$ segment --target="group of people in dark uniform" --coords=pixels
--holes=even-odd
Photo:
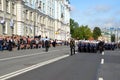
[[[99,50],[99,53],[102,53],[104,50],[104,43],[105,45],[104,41],[92,41],[83,40],[79,41],[79,42],[77,46],[78,46],[78,52],[84,52],[93,53],[97,53]],[[75,43],[74,39],[71,39],[70,42],[70,55],[76,54],[75,53]]]
[[[92,41],[80,41],[78,45],[78,52],[90,52],[88,53],[92,52],[90,53],[96,53],[99,47],[98,45],[100,45],[98,42],[94,41],[90,42]]]
[[[80,41],[78,45],[78,52],[83,52],[94,53],[98,53],[96,52],[102,53],[102,51],[107,50],[114,50],[116,48],[116,44],[114,43],[106,43],[103,41],[90,41],[82,40],[84,41]]]
[[[104,46],[105,50],[113,50],[117,48],[117,44],[113,42],[109,43],[105,43]]]

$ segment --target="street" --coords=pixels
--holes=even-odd
[[[0,52],[0,80],[41,80],[118,80],[120,79],[119,74],[120,76],[120,55],[119,50],[111,51],[106,51],[101,54],[97,53],[77,53],[76,51],[76,54],[72,56],[69,56],[69,47],[65,46],[61,46],[54,48],[49,48],[51,49],[47,52],[44,51],[44,49],[26,50],[21,51],[5,52]]]

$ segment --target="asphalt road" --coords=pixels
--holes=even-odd
[[[91,54],[85,53],[87,54],[77,54],[73,56],[68,57],[59,61],[57,61],[48,65],[46,65],[44,66],[31,71],[18,76],[10,79],[8,80],[96,80],[97,78],[97,71],[100,64],[100,58],[99,54]]]
[[[8,51],[2,52],[0,54],[0,76],[2,76],[9,73],[25,68],[29,67],[30,66],[35,65],[42,62],[47,61],[51,59],[53,59],[57,57],[63,56],[64,55],[68,55],[69,53],[69,47],[63,46],[62,47],[50,48],[51,49],[47,52],[44,51],[44,49],[40,49],[26,50],[19,51],[7,52]]]
[[[101,65],[98,71],[99,71],[99,75],[98,73],[99,77],[100,78],[104,80],[120,80],[120,50],[116,50],[114,51],[105,51],[105,53],[102,57],[103,60],[104,58],[104,64],[101,64]]]
[[[68,56],[69,54],[69,47],[63,46],[64,47],[51,48],[49,52],[47,53],[42,49],[36,50],[18,51],[2,53],[0,53],[0,80],[6,80],[4,79],[13,80],[120,80],[120,50],[110,51],[105,51],[105,52],[101,54],[97,53],[76,53],[76,54],[72,56]],[[18,71],[18,70],[22,70],[21,71],[14,73],[15,76],[9,77],[7,76],[11,75],[9,76],[14,75],[10,73],[13,72]],[[38,65],[37,66],[36,64],[41,63]],[[3,78],[1,77],[5,77],[5,79]],[[60,59],[55,59],[58,58]],[[43,64],[44,62],[44,65],[41,64]],[[38,66],[41,65],[43,66]],[[37,68],[32,68],[35,67]],[[28,69],[23,69],[26,68]],[[10,74],[8,75],[9,72]],[[36,66],[34,66],[35,64]],[[29,66],[29,70],[28,68]],[[49,62],[46,62],[47,61]],[[6,78],[7,77],[9,78]]]

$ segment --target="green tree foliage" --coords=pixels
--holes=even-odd
[[[90,39],[88,38],[92,37],[92,33],[91,30],[87,25],[85,26],[81,25],[83,26],[79,26],[79,24],[72,19],[70,19],[70,27],[71,37],[77,39]]]
[[[87,26],[83,26],[83,25],[79,27],[79,31],[80,31],[79,35],[79,39],[85,39],[85,40],[89,39],[92,35],[91,29],[86,25]]]
[[[95,27],[93,31],[93,37],[96,41],[100,35],[101,37],[101,29],[99,27]]]
[[[70,32],[72,37],[74,38],[74,34],[77,27],[78,29],[79,25],[79,24],[72,19],[70,19]]]
[[[112,34],[111,37],[111,42],[115,42],[115,34]]]

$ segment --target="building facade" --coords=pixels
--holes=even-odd
[[[47,36],[52,39],[65,40],[69,39],[70,37],[70,25],[69,21],[70,19],[70,7],[69,0],[0,0],[0,35],[9,35],[9,36],[13,34],[17,35],[26,36],[34,36],[41,35],[43,37]]]

